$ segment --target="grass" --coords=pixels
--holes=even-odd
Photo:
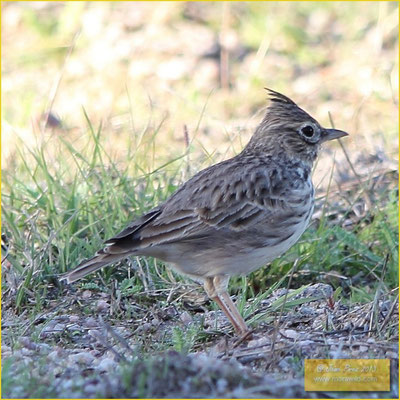
[[[182,182],[182,173],[186,168],[185,152],[175,160],[147,172],[141,163],[137,149],[132,141],[127,149],[129,163],[115,158],[107,150],[101,128],[94,130],[88,119],[89,140],[79,149],[62,139],[55,138],[35,149],[23,149],[20,153],[18,173],[3,171],[3,234],[10,250],[7,259],[12,266],[15,276],[15,287],[10,288],[3,279],[3,293],[14,292],[16,313],[21,313],[24,309],[33,307],[37,311],[44,307],[49,294],[55,298],[63,293],[63,286],[58,283],[57,276],[91,255],[101,246],[102,242],[123,227],[134,215],[138,216],[170,195]],[[361,274],[368,283],[362,290],[364,301],[371,300],[381,277],[385,258],[388,254],[387,269],[383,281],[387,291],[397,286],[397,225],[395,216],[397,212],[397,195],[395,190],[381,192],[378,203],[350,231],[339,225],[332,226],[324,215],[317,226],[311,227],[299,242],[283,257],[274,261],[268,269],[261,269],[250,275],[247,280],[237,279],[232,283],[233,292],[243,291],[250,298],[259,295],[266,296],[288,280],[283,279],[276,285],[277,278],[286,275],[291,268],[293,260],[299,259],[297,271],[307,271],[312,276],[325,275],[332,271],[347,278],[341,284],[348,294],[352,285],[350,277]],[[105,269],[101,274],[106,285],[113,279],[117,279],[123,296],[140,293],[151,281],[154,289],[160,289],[181,280],[179,276],[169,274],[162,268],[155,269],[157,262],[147,262],[144,269],[137,258],[131,264],[138,273],[130,274],[120,267]],[[79,284],[86,288],[104,290],[103,285],[89,277]],[[351,297],[356,301],[360,300],[360,291],[352,288]],[[142,151],[148,153],[153,146],[150,139]],[[303,284],[300,276],[295,285]]]
[[[18,173],[7,171],[3,173],[3,204],[2,233],[8,249],[7,260],[9,264],[2,278],[3,307],[29,320],[32,326],[30,336],[39,343],[42,326],[35,328],[35,318],[55,303],[65,304],[65,300],[77,297],[58,282],[58,276],[95,252],[106,238],[114,234],[132,218],[167,198],[183,181],[182,171],[188,170],[186,153],[149,171],[143,164],[133,140],[127,149],[129,163],[113,156],[108,150],[101,127],[94,130],[88,118],[88,141],[79,149],[58,136],[36,148],[27,149],[21,146],[18,163]],[[393,300],[397,281],[398,254],[397,249],[397,190],[388,188],[377,194],[378,202],[349,230],[343,225],[331,224],[328,215],[330,198],[337,199],[328,192],[322,217],[308,229],[300,241],[286,254],[273,262],[269,268],[263,268],[245,277],[232,279],[231,292],[239,296],[239,308],[251,326],[274,322],[281,311],[286,312],[303,303],[312,302],[314,298],[296,298],[309,283],[328,279],[343,304],[378,302],[380,297]],[[168,292],[180,284],[185,284],[185,279],[171,272],[156,260],[136,258],[109,268],[72,286],[98,293],[107,293],[119,298],[119,309],[113,314],[112,321],[137,318],[137,311],[131,307],[132,300],[146,310],[169,307]],[[174,326],[156,341],[142,342],[140,353],[151,356],[173,349],[182,354],[188,354],[213,342],[215,337],[205,334],[203,319],[196,319],[187,326],[173,316]],[[35,369],[35,374],[12,368],[10,358],[3,366],[3,393],[17,393],[11,388],[18,387],[24,397],[51,397],[55,394],[51,377],[45,379],[50,382],[46,387],[43,373],[47,362],[42,358],[43,370]],[[158,361],[152,358],[139,368],[145,368],[126,389],[145,397],[159,392],[151,382],[168,380],[165,368],[166,358]],[[290,287],[296,288],[286,296],[280,296],[266,308],[260,306],[276,289],[286,287],[295,259],[298,264]],[[15,349],[26,328],[18,326],[8,329],[6,342]],[[62,332],[56,342],[67,344],[75,341],[74,335]],[[93,305],[77,306],[82,314],[97,315]],[[156,151],[152,143],[157,136],[153,134],[143,149],[144,152]],[[379,336],[389,341],[397,331],[385,329]],[[373,307],[371,315],[372,326],[378,326],[378,309]],[[157,376],[149,372],[156,365],[161,370]],[[154,298],[147,293],[161,291]],[[128,369],[135,371],[136,360]],[[194,388],[198,388],[196,383],[189,380]],[[77,382],[76,391],[83,384]],[[347,217],[339,214],[341,221]]]
[[[335,300],[345,310],[359,309],[376,340],[391,343],[398,335],[398,328],[389,317],[382,323],[381,304],[396,313],[398,278],[398,193],[396,172],[367,157],[381,153],[389,159],[397,158],[398,128],[393,116],[397,111],[398,66],[397,43],[398,12],[396,2],[346,3],[265,3],[248,2],[160,4],[156,14],[150,6],[136,6],[140,21],[126,3],[77,3],[38,7],[8,3],[3,7],[5,31],[2,44],[4,51],[2,116],[4,136],[2,182],[2,270],[3,344],[18,352],[23,338],[67,349],[123,347],[119,338],[106,328],[106,345],[92,338],[86,347],[85,329],[66,329],[44,338],[44,330],[63,314],[98,319],[97,301],[106,298],[111,308],[102,315],[112,329],[127,328],[118,335],[135,347],[132,356],[115,377],[121,386],[114,396],[163,396],[162,383],[167,387],[179,374],[188,376],[186,389],[200,393],[199,384],[211,389],[203,395],[221,396],[217,383],[225,378],[232,393],[276,397],[265,392],[235,392],[235,384],[256,385],[260,382],[235,370],[221,374],[208,366],[201,377],[192,376],[191,353],[216,347],[232,333],[231,327],[221,326],[219,317],[209,322],[209,310],[219,312],[217,306],[207,301],[201,288],[172,271],[155,259],[137,257],[126,260],[68,286],[59,282],[58,276],[94,254],[106,239],[117,233],[131,220],[166,199],[178,186],[201,169],[240,151],[262,114],[265,101],[264,85],[289,94],[328,127],[331,111],[337,127],[350,131],[350,139],[343,142],[351,158],[341,157],[343,148],[329,144],[315,170],[318,216],[295,246],[282,257],[247,276],[231,278],[230,289],[241,311],[252,327],[261,327],[266,337],[269,328],[285,318],[300,307],[315,304],[315,297],[300,297],[310,283],[328,283],[333,287]],[[48,373],[46,355],[35,354],[35,361],[27,366],[17,357],[4,358],[2,366],[3,397],[58,397],[57,378]],[[232,41],[227,62],[193,52],[193,31],[204,54],[216,43],[203,32]],[[190,67],[176,79],[165,78],[166,64],[183,61]],[[49,111],[49,103],[55,115],[60,112],[60,125],[41,130],[42,116]],[[293,377],[300,371],[304,348],[293,356]],[[103,20],[99,32],[91,37],[93,18]],[[81,394],[86,381],[77,371],[76,391]],[[273,354],[259,370],[273,370]],[[121,44],[134,44],[127,57]],[[329,347],[313,355],[329,357]],[[170,47],[170,36],[179,44],[179,50]],[[335,330],[335,325],[326,323],[321,331]],[[180,319],[185,312],[191,315],[192,322]],[[105,49],[98,52],[99,36]],[[180,367],[173,371],[172,360]]]
[[[18,273],[18,279],[24,281],[17,289],[16,306],[18,310],[26,303],[28,292],[32,290],[41,296],[49,283],[54,285],[56,275],[69,269],[81,259],[90,255],[100,246],[103,241],[121,228],[128,220],[128,210],[132,210],[139,215],[172,192],[177,184],[174,176],[166,176],[164,169],[159,173],[144,174],[139,165],[134,165],[138,177],[130,178],[127,170],[118,171],[116,162],[104,163],[110,156],[101,147],[99,134],[91,136],[91,143],[88,143],[88,153],[92,154],[91,158],[73,148],[71,144],[61,143],[58,156],[64,160],[59,162],[55,168],[49,167],[47,159],[47,144],[36,150],[30,151],[26,158],[21,154],[21,168],[17,177],[13,174],[3,173],[3,195],[4,205],[3,210],[4,236],[12,238],[9,244],[22,257],[18,260],[9,255],[9,261]],[[32,163],[37,163],[35,168],[31,168]]]

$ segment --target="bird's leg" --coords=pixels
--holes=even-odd
[[[206,278],[204,285],[205,290],[207,294],[211,299],[215,301],[228,318],[234,327],[237,333],[241,335],[247,334],[249,330],[244,320],[237,309],[235,305],[232,301],[227,292],[227,288],[229,280],[229,276],[221,276],[223,275],[210,278]]]
[[[236,328],[237,332],[241,335],[246,334],[250,331],[248,327],[236,306],[233,302],[228,293],[224,292],[224,293],[220,294],[219,298],[227,307],[230,310],[231,314],[231,318],[235,320],[238,326],[238,328]]]

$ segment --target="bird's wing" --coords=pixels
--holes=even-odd
[[[106,242],[121,249],[134,247],[140,248],[206,236],[211,230],[226,229],[234,231],[243,231],[255,225],[262,219],[272,218],[293,206],[290,201],[300,201],[303,195],[300,191],[297,199],[292,198],[296,190],[288,185],[281,169],[277,168],[265,168],[261,165],[254,165],[236,164],[231,162],[225,165],[219,163],[218,168],[211,168],[203,171],[190,180],[160,207],[160,213],[148,223],[131,232],[128,229]],[[292,197],[287,195],[287,190],[291,191]]]

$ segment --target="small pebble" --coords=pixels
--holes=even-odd
[[[186,311],[184,311],[180,316],[180,320],[186,325],[187,325],[193,321],[193,319],[191,315]]]
[[[259,347],[267,345],[270,343],[270,339],[267,337],[260,337],[262,338],[250,340],[248,343],[248,347],[251,348],[255,347]]]
[[[51,361],[56,362],[64,359],[63,354],[63,352],[61,348],[56,348],[56,349],[49,353],[48,355],[48,359]]]
[[[60,375],[64,372],[65,372],[65,367],[63,366],[53,366],[52,370],[52,374],[55,376]]]
[[[69,322],[74,323],[75,323],[79,322],[80,318],[79,316],[73,315],[69,317]]]
[[[89,290],[85,290],[82,294],[82,296],[80,296],[84,299],[87,299],[91,297],[92,296],[92,292]]]
[[[106,311],[109,309],[110,305],[104,300],[98,300],[96,306],[97,311],[101,312]]]
[[[284,336],[285,336],[292,339],[297,339],[299,337],[299,333],[294,330],[291,330],[289,329],[284,331]]]
[[[285,371],[289,371],[290,370],[292,365],[291,360],[292,362],[292,357],[287,357],[280,360],[278,364],[281,369]]]
[[[1,354],[3,359],[7,357],[13,356],[12,355],[12,351],[10,347],[5,345],[2,345],[1,348]]]
[[[329,354],[329,358],[335,359],[339,359],[346,358],[345,352],[344,354],[341,350],[333,350],[328,353]]]
[[[88,331],[88,335],[96,339],[97,341],[100,337],[100,340],[103,336],[103,333],[99,330],[94,329],[91,329]]]
[[[38,346],[36,350],[38,353],[43,354],[48,354],[51,350],[52,348],[53,347],[46,343],[41,343],[36,346]]]
[[[38,345],[31,340],[30,338],[26,337],[21,337],[20,339],[20,343],[24,348],[35,351],[38,349]]]
[[[300,346],[306,346],[310,345],[315,344],[315,342],[311,340],[301,340],[303,341],[299,341],[298,344]]]
[[[90,317],[85,320],[84,325],[86,327],[98,327],[98,322],[92,317]]]
[[[316,313],[314,309],[308,306],[304,306],[304,304],[299,310],[299,311],[302,315],[309,316],[315,315],[315,313]]]
[[[13,356],[15,359],[15,361],[19,361],[22,357],[23,359],[23,354],[22,354],[20,349],[16,349],[18,350],[14,350],[13,355]]]
[[[226,389],[228,385],[227,379],[221,378],[219,379],[218,379],[216,384],[218,393],[222,393],[224,394],[226,393]]]
[[[109,358],[103,358],[99,363],[97,367],[98,370],[103,371],[112,371],[116,366],[117,365],[115,361]]]
[[[34,352],[33,350],[30,350],[26,348],[22,348],[21,350],[21,354],[24,356],[31,356],[35,353]]]
[[[7,351],[11,351],[11,347],[10,347],[6,345],[2,345],[1,348],[2,352]]]
[[[145,323],[139,327],[137,332],[140,333],[138,332],[142,333],[146,333],[152,330],[153,328],[152,324],[151,324],[147,322]]]
[[[79,352],[81,353],[73,354],[68,357],[71,362],[84,364],[87,365],[91,364],[93,362],[94,358],[94,356],[87,352]]]
[[[84,388],[85,392],[85,393],[92,394],[96,394],[99,390],[100,388],[98,384],[86,384]]]
[[[104,354],[104,358],[111,359],[111,360],[115,360],[115,359],[119,357],[116,354],[109,350],[110,351],[108,351]]]
[[[386,357],[391,359],[395,359],[397,360],[399,358],[398,353],[397,353],[393,351],[390,351],[386,352]]]
[[[44,327],[42,331],[43,333],[43,331],[47,331],[52,330],[57,323],[57,320],[53,319],[54,320],[50,320]]]
[[[64,323],[57,323],[54,327],[52,331],[55,333],[57,332],[61,332],[65,330],[66,328],[66,324]]]
[[[71,380],[63,380],[60,385],[63,392],[67,391],[72,388],[75,384],[75,382]]]
[[[360,353],[361,352],[365,352],[368,351],[368,347],[366,346],[362,346],[362,344],[359,348]]]

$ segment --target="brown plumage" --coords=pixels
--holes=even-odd
[[[109,264],[132,255],[153,256],[171,264],[176,270],[202,282],[209,297],[215,300],[231,321],[238,333],[247,333],[247,326],[226,292],[230,275],[246,274],[270,262],[288,250],[298,239],[306,228],[313,210],[314,191],[310,175],[313,162],[316,158],[321,143],[347,135],[344,131],[322,128],[318,122],[287,97],[268,88],[271,102],[265,116],[247,145],[241,153],[232,158],[202,170],[184,184],[167,200],[127,226],[123,231],[105,242],[105,246],[92,258],[83,262],[62,277],[68,282],[72,282]]]

